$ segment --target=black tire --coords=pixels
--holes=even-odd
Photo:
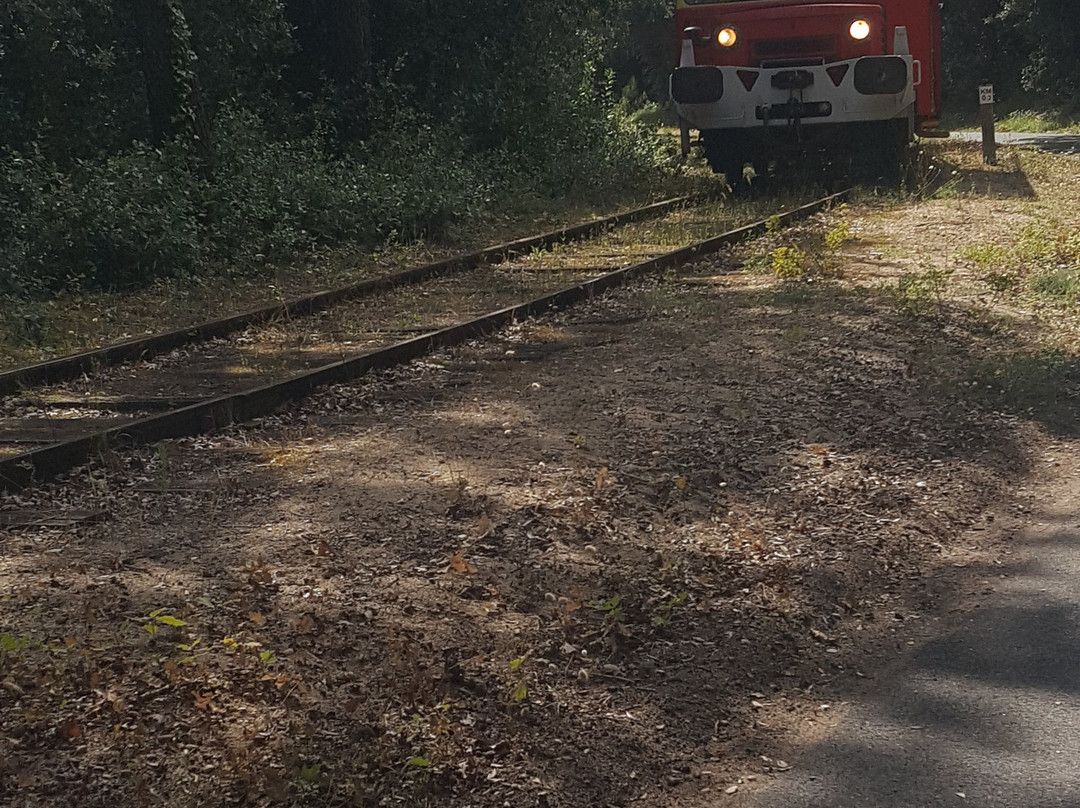
[[[910,148],[911,144],[910,125],[907,117],[874,123],[868,128],[855,172],[856,178],[872,184],[881,184],[887,186],[897,186],[906,175],[911,159]]]
[[[706,160],[712,170],[716,173],[724,175],[733,192],[740,192],[748,188],[743,169],[748,161],[748,153],[740,138],[736,134],[720,130],[704,130],[701,134],[703,152]]]

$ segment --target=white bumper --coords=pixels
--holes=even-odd
[[[678,113],[690,126],[701,130],[751,128],[768,125],[785,126],[797,119],[802,126],[851,123],[886,120],[906,115],[915,100],[915,89],[920,79],[920,65],[909,55],[892,55],[888,57],[868,57],[825,65],[759,69],[728,67],[690,67],[691,70],[721,71],[722,81],[714,74],[708,76],[707,87],[698,94],[715,95],[717,86],[721,87],[721,98],[700,103],[679,102],[678,96],[694,96],[697,90],[687,91],[687,83],[672,76],[672,93]],[[863,64],[868,59],[902,59],[907,76],[898,92],[880,92],[881,85],[872,86],[875,92],[867,92],[869,71],[885,63]],[[743,79],[752,73],[758,76],[748,90]],[[842,70],[844,74],[838,84],[833,80]],[[897,67],[897,71],[891,83],[899,83]]]

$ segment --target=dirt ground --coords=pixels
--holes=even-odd
[[[1079,161],[1006,152],[998,169],[979,168],[973,147],[952,146],[935,154],[945,183],[935,198],[917,204],[866,196],[792,233],[780,233],[672,275],[351,386],[337,387],[279,416],[210,436],[110,454],[63,484],[2,499],[0,508],[93,512],[86,522],[0,533],[0,802],[16,806],[589,806],[713,806],[749,782],[784,776],[792,744],[829,726],[847,694],[890,664],[949,611],[977,604],[1007,554],[1010,518],[1025,511],[1054,473],[1053,456],[1076,448],[1076,301],[1028,293],[1051,247],[1064,257],[1080,198]]]

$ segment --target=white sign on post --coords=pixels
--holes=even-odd
[[[979,101],[980,105],[994,104],[994,91],[992,85],[979,85]]]

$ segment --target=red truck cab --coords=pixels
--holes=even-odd
[[[675,16],[676,32],[680,40],[679,65],[671,76],[671,93],[684,128],[699,129],[710,162],[730,168],[751,152],[767,149],[768,140],[845,140],[883,135],[892,144],[909,142],[915,134],[931,134],[937,127],[941,104],[940,21],[938,0],[879,0],[875,2],[813,2],[809,0],[678,0]],[[721,150],[731,159],[720,158]]]

